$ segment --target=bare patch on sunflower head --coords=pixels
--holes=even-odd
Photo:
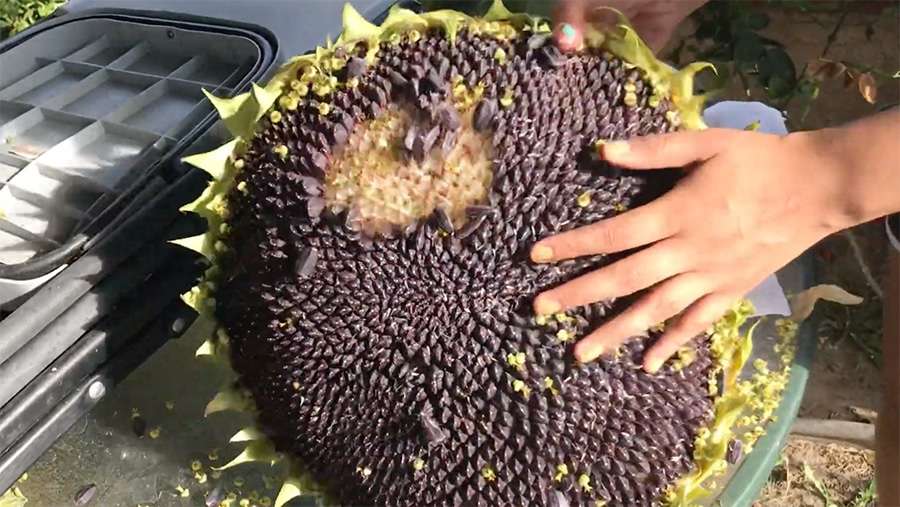
[[[471,112],[464,110],[460,115],[460,126],[454,133],[436,138],[427,125],[420,125],[405,108],[395,105],[388,108],[376,118],[357,126],[346,143],[333,157],[325,179],[325,195],[328,206],[337,211],[350,210],[350,226],[369,234],[385,233],[429,216],[437,209],[443,209],[457,229],[466,221],[465,208],[484,201],[491,183],[491,141],[488,136],[473,129]]]

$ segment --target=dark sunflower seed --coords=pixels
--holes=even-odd
[[[489,128],[498,109],[497,103],[491,99],[483,99],[478,104],[474,112],[474,116],[473,125],[476,131],[483,132]]]
[[[367,67],[366,61],[362,58],[356,57],[355,56],[350,58],[347,62],[346,66],[347,78],[353,78],[358,77],[364,73]]]
[[[743,452],[742,446],[742,442],[736,439],[732,439],[729,443],[727,448],[726,455],[726,461],[731,464],[735,464],[741,459]]]
[[[447,232],[453,232],[454,228],[450,218],[446,211],[442,208],[439,207],[434,210],[434,215],[437,225],[442,229]]]
[[[313,272],[318,259],[318,254],[315,248],[302,248],[298,254],[294,266],[294,272],[301,277],[309,277]]]
[[[131,422],[132,430],[135,435],[142,438],[145,434],[147,429],[147,422],[143,417],[139,416],[133,416]]]
[[[566,57],[563,55],[555,45],[546,45],[540,49],[538,53],[540,57],[540,61],[551,68],[556,69],[562,66],[565,62]]]

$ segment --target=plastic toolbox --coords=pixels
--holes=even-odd
[[[177,209],[203,186],[204,178],[174,161],[214,123],[214,111],[201,89],[227,96],[262,76],[273,65],[275,45],[266,31],[248,27],[211,25],[184,18],[168,20],[136,14],[98,12],[64,17],[42,25],[0,47],[0,281],[0,306],[5,310],[0,326],[0,491],[4,488],[89,406],[80,400],[101,397],[108,384],[123,376],[167,338],[189,324],[192,315],[177,304],[179,293],[190,287],[199,270],[194,259],[165,241],[178,230],[197,226]]]
[[[114,386],[169,339],[179,335],[195,318],[178,296],[192,286],[202,267],[194,255],[167,242],[200,231],[201,222],[177,210],[198,195],[207,182],[205,175],[178,162],[185,155],[209,150],[227,137],[203,91],[226,97],[247,90],[252,82],[263,82],[284,58],[314,48],[320,41],[339,32],[341,2],[269,2],[270,9],[261,9],[255,1],[185,1],[105,2],[72,0],[56,17],[0,44],[0,492],[8,488],[25,469]],[[353,1],[360,10],[372,17],[387,13],[388,0]],[[277,6],[291,3],[292,17],[284,20]],[[278,35],[264,27],[278,26]]]
[[[229,94],[257,71],[267,49],[246,35],[150,24],[138,18],[131,20],[94,16],[43,29],[0,55],[0,179],[0,262],[5,280],[0,280],[0,306],[12,307],[17,299],[53,276],[54,272],[38,273],[32,267],[55,253],[83,240],[93,221],[120,195],[167,157],[176,153],[179,142],[189,139],[211,110],[200,89],[205,88],[218,94]],[[44,271],[57,267],[61,260],[43,263]]]

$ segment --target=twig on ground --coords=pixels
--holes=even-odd
[[[877,411],[870,409],[857,406],[851,405],[847,408],[852,414],[863,421],[871,424],[875,424],[877,417]]]
[[[826,43],[823,49],[821,57],[825,57],[826,56],[832,45],[837,39],[837,35],[844,23],[846,19],[849,12],[842,3],[841,8],[843,9],[841,15],[838,20],[833,29],[826,39]]]
[[[867,284],[879,300],[883,299],[883,292],[879,284],[873,275],[865,259],[861,248],[852,230],[848,229],[841,233],[846,239],[851,247],[855,259],[865,279]]]

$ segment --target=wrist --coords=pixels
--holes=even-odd
[[[823,145],[827,146],[828,156],[841,166],[846,176],[846,211],[854,220],[854,225],[876,219],[900,211],[900,142],[900,111],[892,110],[873,115],[840,127],[820,131]]]
[[[821,129],[823,130],[794,132],[785,137],[787,148],[792,155],[789,159],[804,172],[804,191],[813,196],[812,202],[819,208],[813,211],[818,214],[819,225],[830,234],[868,221],[871,213],[865,200],[860,198],[856,189],[860,182],[854,181],[852,164],[845,160],[846,156],[837,142],[840,133],[832,131],[836,129]]]

